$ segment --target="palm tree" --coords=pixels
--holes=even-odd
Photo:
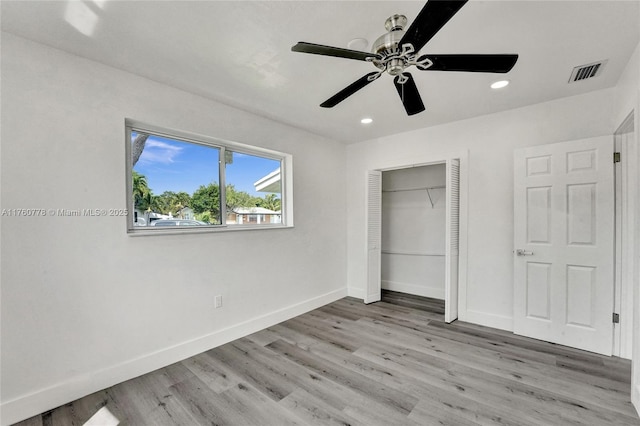
[[[147,181],[145,176],[135,171],[132,171],[132,190],[134,205],[134,207],[142,209],[148,207],[145,202],[151,194],[151,190],[148,186]]]
[[[150,191],[145,197],[143,201],[143,206],[146,207],[145,213],[158,212],[163,213],[162,208],[161,200],[159,196],[155,196]]]
[[[260,206],[262,207],[276,212],[281,210],[281,201],[277,196],[276,194],[272,193],[266,195],[262,200],[261,198]]]

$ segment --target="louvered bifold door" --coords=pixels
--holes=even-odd
[[[379,171],[368,171],[367,178],[366,213],[366,226],[367,240],[366,249],[367,267],[366,288],[364,302],[368,304],[381,300],[381,211],[382,189],[382,173]]]
[[[445,322],[449,323],[458,318],[458,275],[459,253],[459,232],[460,176],[460,163],[458,159],[447,160],[446,169],[446,260],[445,283]]]

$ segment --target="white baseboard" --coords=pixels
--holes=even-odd
[[[88,374],[83,374],[44,389],[4,402],[0,406],[0,422],[2,426],[9,425],[34,416],[85,396],[198,354],[261,330],[330,303],[347,296],[347,289],[343,288],[249,320],[195,339],[170,347]]]
[[[464,315],[459,316],[460,320],[471,323],[508,331],[513,331],[513,318],[505,316],[492,314],[484,312],[476,311],[467,309]]]
[[[365,291],[362,289],[358,288],[348,287],[347,292],[348,292],[348,296],[364,300],[365,296]]]
[[[414,295],[438,299],[444,300],[445,296],[445,292],[444,288],[438,288],[421,286],[413,284],[392,281],[382,280],[381,285],[382,289],[400,292]]]

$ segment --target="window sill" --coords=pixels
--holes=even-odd
[[[273,224],[268,225],[227,225],[195,227],[196,229],[189,227],[174,227],[170,228],[140,227],[127,230],[127,235],[135,237],[147,236],[172,235],[197,234],[205,234],[225,232],[250,231],[259,230],[291,229],[295,225]]]

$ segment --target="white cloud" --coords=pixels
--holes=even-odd
[[[149,164],[153,163],[158,164],[170,164],[175,162],[175,158],[180,154],[183,149],[182,147],[177,146],[164,142],[153,139],[150,137],[146,142],[145,147],[139,159],[139,161],[145,164]]]

